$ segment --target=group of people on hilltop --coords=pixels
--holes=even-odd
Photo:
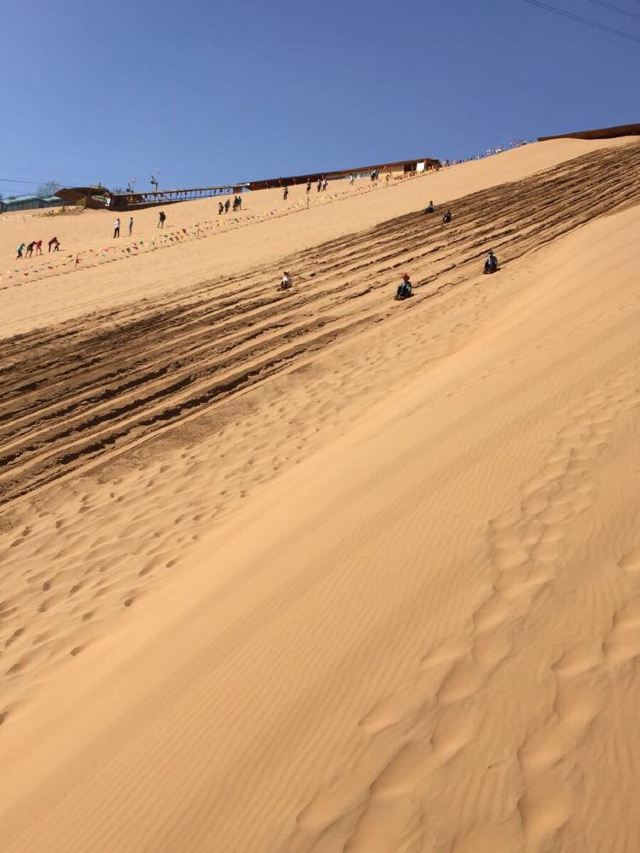
[[[33,256],[34,254],[38,256],[43,254],[42,247],[43,241],[41,240],[34,240],[27,244],[23,242],[18,245],[16,251],[16,260]],[[60,243],[56,235],[48,241],[48,251],[59,251]]]
[[[117,217],[114,223],[113,239],[118,239],[121,235],[121,221],[119,217]],[[164,211],[160,211],[158,215],[157,229],[163,229],[167,217]],[[132,236],[134,225],[134,218],[131,216],[128,223],[128,236]]]
[[[218,216],[229,212],[230,208],[235,212],[242,209],[242,199],[240,195],[235,195],[232,203],[228,197],[225,202],[220,201],[218,204]]]

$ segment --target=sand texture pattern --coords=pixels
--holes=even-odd
[[[1,519],[0,588],[0,823],[3,851],[269,853],[633,853],[640,848],[635,769],[640,757],[640,338],[640,143],[558,140],[372,191],[337,190],[321,204],[136,257],[6,288],[6,335],[0,342]],[[454,210],[450,226],[420,212],[426,197]],[[392,295],[403,271],[410,271],[416,296],[398,304]],[[94,212],[74,217],[79,240],[92,247]],[[497,275],[482,276],[482,257],[491,246],[502,262]],[[168,254],[184,260],[181,277],[169,287]],[[276,289],[283,267],[294,273],[293,290]],[[251,245],[240,259],[234,242],[242,233]],[[184,205],[169,209],[172,216],[201,216]],[[139,270],[141,285],[137,300],[130,291]]]

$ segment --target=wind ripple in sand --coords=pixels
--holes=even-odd
[[[325,836],[337,827],[349,837],[343,850],[355,853],[406,851],[416,853],[439,843],[436,817],[423,811],[431,789],[438,787],[438,772],[452,761],[478,736],[478,696],[489,687],[492,674],[526,637],[524,627],[533,604],[548,593],[561,566],[569,522],[588,509],[593,488],[592,473],[595,460],[604,452],[618,416],[640,402],[637,380],[626,371],[606,391],[596,390],[574,412],[573,421],[559,434],[556,444],[538,474],[522,486],[520,505],[488,522],[487,531],[488,550],[495,573],[492,593],[475,612],[470,641],[461,640],[424,656],[417,678],[372,708],[359,725],[368,736],[356,765],[318,795],[298,816],[298,823],[308,842],[293,845],[322,851]],[[544,727],[530,735],[517,753],[525,788],[517,806],[526,853],[541,853],[574,812],[571,753],[607,701],[604,683],[580,685],[580,676],[603,662],[589,654],[565,652],[554,667],[556,690],[551,717]],[[617,618],[604,644],[604,660],[611,664],[640,656],[640,599],[634,599]],[[459,839],[455,850],[471,850],[469,839]],[[635,566],[635,551],[620,562]],[[499,826],[487,839],[500,837]]]

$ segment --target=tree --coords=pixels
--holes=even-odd
[[[54,180],[51,180],[39,186],[37,190],[36,195],[40,197],[47,197],[55,195],[57,190],[62,186]]]

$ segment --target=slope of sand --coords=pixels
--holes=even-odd
[[[52,216],[29,212],[0,215],[0,246],[4,260],[0,265],[0,335],[15,334],[40,326],[145,297],[153,297],[218,276],[238,275],[257,266],[273,265],[288,253],[303,252],[322,241],[335,239],[424,207],[431,198],[439,205],[473,192],[527,176],[586,153],[629,144],[633,138],[615,140],[589,141],[566,139],[533,144],[480,161],[474,161],[387,186],[383,181],[372,193],[369,180],[358,181],[352,189],[346,181],[333,181],[325,194],[310,193],[310,209],[306,210],[305,187],[293,188],[286,203],[279,189],[245,195],[243,214],[217,216],[218,199],[168,205],[166,231],[157,231],[157,208],[134,213],[134,237],[125,236],[129,214],[120,214],[123,237],[111,240],[116,213],[101,211],[85,211],[78,215]],[[41,238],[45,240],[44,257],[14,261],[17,244]],[[47,254],[46,243],[55,233],[63,245],[60,253]],[[282,275],[278,266],[273,275]]]
[[[17,453],[22,422],[33,441],[7,464],[19,466],[7,482],[19,498],[7,508],[1,569],[3,698],[1,734],[3,850],[108,851],[438,851],[635,851],[640,837],[633,770],[639,754],[640,542],[638,445],[640,426],[637,145],[499,191],[504,220],[490,226],[505,267],[490,279],[477,274],[486,240],[483,195],[465,199],[456,226],[446,234],[406,218],[323,254],[338,270],[292,295],[292,329],[309,308],[335,332],[328,341],[301,327],[302,352],[237,395],[175,422],[170,431],[122,433],[63,480],[51,475],[42,452],[71,455],[76,437],[56,428],[44,378],[6,395]],[[61,358],[72,327],[25,340],[43,375]],[[67,392],[91,429],[102,403],[70,371],[69,388],[56,387],[61,407]],[[408,262],[418,285],[414,302],[389,306],[389,275]],[[170,303],[175,330],[197,342],[194,305],[220,308],[214,285],[183,315]],[[97,321],[85,343],[95,360],[105,320]],[[162,350],[162,325],[146,326],[144,340]],[[236,351],[232,358],[254,374],[259,356]],[[114,414],[125,424],[125,387],[115,390]],[[6,344],[5,377],[16,373],[15,355]],[[332,295],[331,274],[343,283],[343,301]],[[266,320],[262,335],[284,346]],[[127,342],[117,340],[124,371]],[[364,253],[373,267],[358,273]]]

